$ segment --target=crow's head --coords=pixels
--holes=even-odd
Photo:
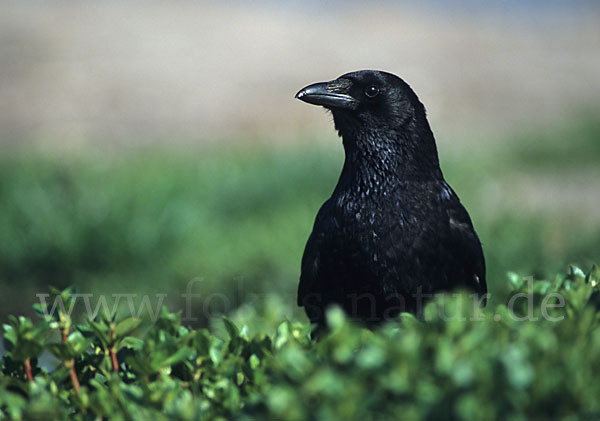
[[[312,84],[302,89],[296,94],[296,98],[311,104],[320,105],[332,111],[338,129],[343,133],[346,126],[355,130],[362,126],[376,127],[396,130],[401,128],[411,121],[425,120],[425,109],[409,85],[400,78],[392,74],[380,71],[363,70],[345,74],[332,81]]]
[[[410,86],[400,78],[392,74],[380,71],[364,70],[345,74],[332,81],[313,84],[302,89],[296,94],[296,98],[309,103],[322,106],[332,111],[336,129],[342,137],[346,155],[351,157],[350,162],[356,162],[369,168],[376,167],[403,177],[422,178],[441,177],[435,141],[426,117],[425,109]]]

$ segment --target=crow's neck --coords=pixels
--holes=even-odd
[[[413,181],[424,182],[439,180],[443,179],[434,138],[429,126],[425,120],[425,124],[416,124],[410,122],[398,129],[382,128],[371,125],[367,126],[345,126],[345,130],[339,130],[342,137],[345,151],[345,162],[336,191],[345,190],[357,190],[373,194],[389,192],[400,183]]]

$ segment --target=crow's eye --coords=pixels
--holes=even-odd
[[[365,89],[365,95],[370,98],[373,98],[378,95],[379,91],[379,89],[375,86],[370,86]]]

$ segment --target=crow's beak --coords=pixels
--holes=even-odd
[[[339,79],[334,81],[317,83],[308,86],[302,89],[294,97],[310,104],[325,106],[323,107],[334,109],[356,109],[357,101],[347,93],[348,83],[339,83]]]

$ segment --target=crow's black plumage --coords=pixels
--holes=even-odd
[[[396,315],[401,311],[419,313],[421,304],[432,294],[461,287],[473,290],[482,296],[481,302],[485,303],[486,286],[484,257],[480,243],[469,216],[456,194],[444,179],[439,164],[434,137],[427,120],[424,107],[408,84],[398,77],[385,72],[365,70],[346,74],[333,81],[310,85],[299,91],[296,97],[311,104],[321,105],[331,110],[336,128],[343,140],[346,160],[332,196],[321,206],[303,254],[297,304],[304,307],[310,320],[320,326],[324,325],[325,309],[332,304],[338,304],[353,318],[368,322],[377,322]]]

